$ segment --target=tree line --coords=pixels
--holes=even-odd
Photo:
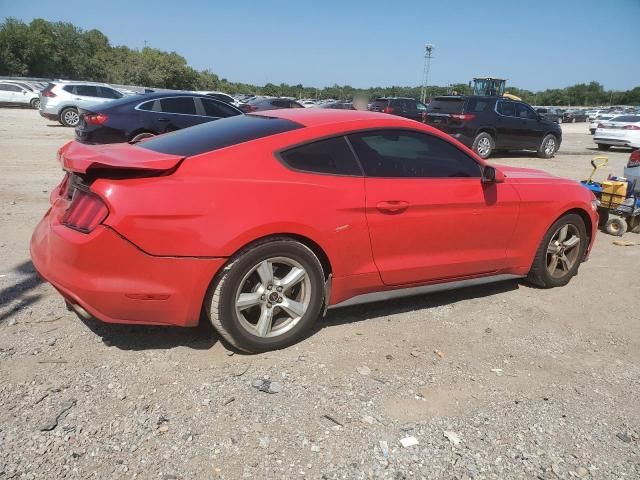
[[[86,80],[126,85],[135,85],[159,88],[193,90],[219,90],[232,94],[238,93],[306,98],[317,98],[352,99],[356,94],[371,98],[382,96],[403,96],[420,98],[421,87],[400,86],[361,88],[336,84],[322,88],[307,87],[301,84],[271,83],[261,86],[229,81],[208,70],[199,71],[189,66],[185,58],[175,52],[167,52],[149,47],[134,49],[124,46],[111,46],[107,37],[97,29],[85,30],[66,22],[49,22],[43,19],[35,19],[28,24],[17,19],[7,18],[0,25],[0,75]],[[595,105],[640,105],[640,86],[626,91],[606,90],[600,83],[593,81],[559,89],[549,89],[539,92],[507,86],[507,91],[521,97],[526,102],[536,105],[580,106]],[[456,92],[460,94],[471,93],[468,84],[457,84],[446,87],[429,85],[427,92],[430,97]]]

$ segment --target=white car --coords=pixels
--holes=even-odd
[[[236,107],[239,107],[244,104],[238,100],[230,95],[223,92],[215,91],[193,91],[199,94],[206,95],[232,105]]]
[[[609,120],[618,115],[619,114],[607,113],[609,114],[599,113],[595,118],[589,125],[589,130],[592,135],[595,134],[598,124],[599,124],[603,121],[605,121]]]
[[[40,92],[40,115],[48,119],[58,121],[63,125],[69,127],[77,127],[80,121],[78,109],[106,102],[124,97],[122,93],[108,84],[89,82],[54,81],[48,84],[46,88]]]
[[[27,105],[37,110],[40,106],[39,94],[21,85],[3,80],[0,84],[0,103],[4,104],[23,105]]]
[[[619,146],[635,148],[640,148],[640,115],[619,115],[605,121],[600,121],[595,132],[594,141],[600,150],[607,150],[612,146]]]
[[[318,105],[315,101],[311,100],[304,100],[299,102],[303,107],[308,108],[314,108],[318,106]]]

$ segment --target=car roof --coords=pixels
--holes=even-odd
[[[366,120],[388,120],[393,119],[394,123],[404,120],[410,125],[416,122],[399,117],[391,116],[387,114],[375,112],[356,110],[313,109],[305,109],[295,108],[293,109],[284,109],[270,110],[259,112],[252,112],[252,115],[259,115],[280,118],[292,121],[308,127],[329,124],[345,123]]]

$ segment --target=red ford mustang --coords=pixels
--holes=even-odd
[[[66,175],[51,195],[51,207],[34,232],[30,246],[33,263],[42,276],[54,285],[78,314],[107,322],[193,326],[206,316],[225,339],[241,350],[256,352],[282,348],[301,339],[326,308],[523,276],[543,288],[567,284],[591,249],[598,221],[594,196],[577,183],[535,170],[489,166],[467,148],[437,130],[410,120],[371,112],[301,109],[271,111],[219,120],[137,143],[91,146],[70,141],[58,154]]]

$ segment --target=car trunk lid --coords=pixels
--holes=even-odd
[[[427,109],[426,124],[437,128],[447,132],[449,127],[460,127],[461,121],[465,121],[464,114],[465,99],[463,97],[451,96],[435,97],[429,104]]]

